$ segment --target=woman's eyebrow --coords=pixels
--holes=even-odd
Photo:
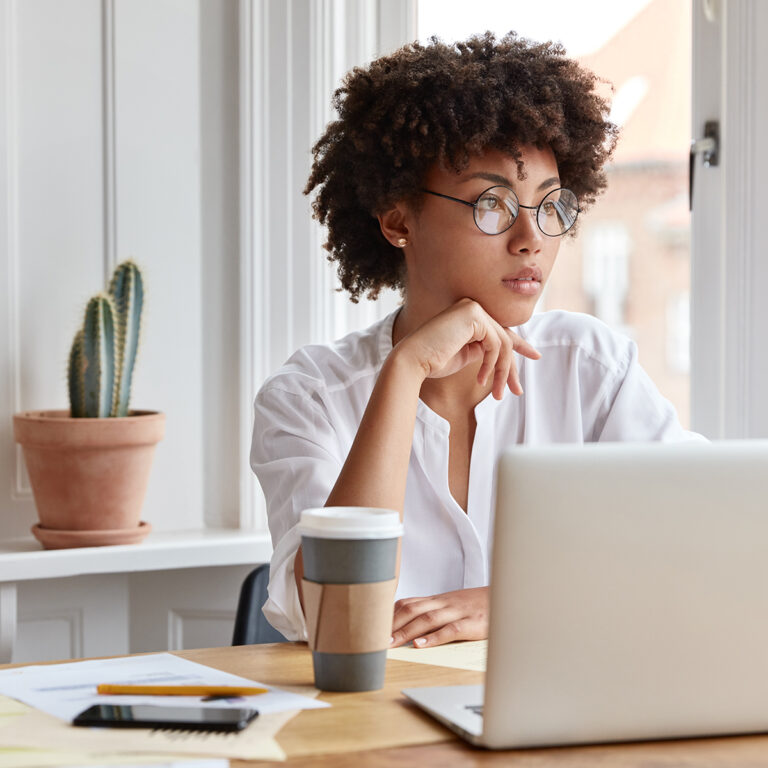
[[[477,178],[484,179],[499,184],[507,186],[511,186],[511,181],[504,176],[489,172],[476,172],[464,177],[461,181],[461,183]]]
[[[502,175],[489,172],[475,172],[463,178],[461,183],[474,179],[479,178],[495,183],[503,185],[512,188],[512,182],[506,177]],[[541,191],[551,186],[560,186],[560,179],[557,177],[550,177],[544,181],[537,187],[537,191]]]
[[[559,186],[561,182],[558,177],[552,177],[542,182],[538,187],[536,191],[542,191],[546,188],[552,186]]]

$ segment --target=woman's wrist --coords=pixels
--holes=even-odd
[[[420,359],[418,355],[414,352],[413,347],[407,338],[401,341],[395,346],[385,362],[385,366],[397,371],[399,375],[411,378],[420,390],[421,386],[430,373],[429,365]]]
[[[326,506],[371,506],[397,510],[402,512],[419,395],[424,378],[423,370],[409,356],[391,352],[381,369],[344,465],[326,502]]]

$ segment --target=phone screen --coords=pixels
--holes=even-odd
[[[242,729],[259,714],[254,709],[221,709],[209,707],[180,707],[153,705],[116,705],[102,704],[92,706],[79,714],[73,721],[74,725],[98,727],[178,728],[183,729],[236,731]]]

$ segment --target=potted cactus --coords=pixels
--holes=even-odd
[[[150,523],[139,521],[155,446],[164,435],[165,415],[154,411],[129,411],[132,378],[139,342],[144,292],[142,275],[137,265],[130,260],[117,265],[107,292],[92,297],[87,304],[83,326],[76,334],[70,352],[68,370],[70,410],[30,411],[13,415],[15,440],[21,444],[39,517],[31,531],[46,549],[138,543],[150,532]]]

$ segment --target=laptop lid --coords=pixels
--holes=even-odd
[[[492,747],[533,746],[768,731],[768,441],[724,441],[719,443],[562,445],[512,448],[500,458],[491,585],[491,619],[482,742]]]

